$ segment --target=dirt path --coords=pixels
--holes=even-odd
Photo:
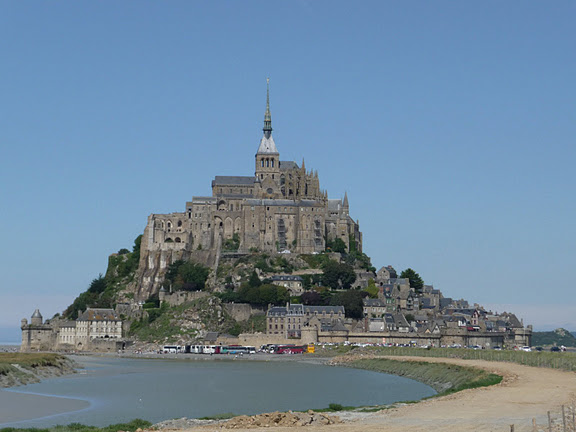
[[[440,358],[402,357],[390,357],[394,359],[438,362],[477,367],[502,375],[504,379],[501,384],[485,388],[464,391],[454,394],[375,413],[358,416],[350,416],[349,421],[338,425],[283,428],[273,428],[274,432],[293,432],[300,429],[307,432],[342,432],[371,431],[394,432],[404,431],[415,432],[441,431],[445,432],[480,431],[510,431],[510,425],[515,424],[515,431],[533,431],[532,419],[535,418],[539,426],[538,430],[547,431],[547,411],[552,411],[560,427],[563,423],[559,417],[562,405],[571,406],[576,398],[576,374],[557,370],[524,366],[510,363]],[[220,426],[213,425],[188,430],[193,431],[222,430]],[[572,431],[572,418],[570,410],[569,426],[568,431]]]

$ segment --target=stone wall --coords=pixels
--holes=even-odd
[[[247,321],[251,316],[256,315],[263,315],[266,313],[261,310],[252,308],[251,305],[247,304],[226,303],[222,305],[226,311],[234,320],[239,321]]]
[[[179,291],[172,293],[165,293],[161,292],[159,297],[160,301],[168,303],[171,306],[176,306],[181,304],[199,299],[210,296],[210,293],[203,291]]]

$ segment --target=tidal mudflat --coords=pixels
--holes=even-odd
[[[436,393],[431,387],[412,380],[376,372],[327,366],[299,361],[203,361],[136,359],[97,357],[76,357],[83,369],[77,374],[47,380],[40,383],[1,391],[0,426],[41,427],[74,422],[102,426],[140,418],[154,422],[172,418],[209,416],[229,412],[237,414],[252,414],[281,410],[302,410],[327,407],[331,403],[346,405],[378,405],[397,401],[421,399]]]

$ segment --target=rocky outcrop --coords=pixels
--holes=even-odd
[[[252,416],[239,416],[221,424],[221,428],[232,429],[244,429],[260,427],[266,428],[273,427],[296,427],[326,425],[341,423],[340,417],[335,416],[331,416],[324,413],[318,413],[310,410],[304,413],[302,412],[278,412],[268,413]]]

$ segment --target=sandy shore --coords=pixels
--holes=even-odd
[[[88,407],[91,404],[87,401],[75,399],[22,393],[5,391],[0,391],[0,423],[3,424],[54,415],[62,413],[80,410]],[[30,407],[33,407],[33,416],[30,415]]]
[[[308,426],[304,428],[273,428],[276,432],[303,430],[308,432],[325,431],[337,432],[370,431],[395,432],[404,431],[417,432],[440,431],[448,432],[475,431],[510,431],[510,425],[515,424],[515,431],[533,431],[532,419],[535,418],[540,430],[547,429],[547,412],[551,410],[558,423],[562,405],[572,406],[576,397],[576,374],[557,370],[531,367],[508,363],[440,358],[402,357],[389,357],[395,359],[437,362],[482,368],[503,376],[502,384],[490,387],[463,391],[452,395],[436,398],[375,413],[363,414],[343,414],[346,423],[327,426]],[[186,430],[191,432],[196,431],[222,430],[221,426],[213,425]]]

